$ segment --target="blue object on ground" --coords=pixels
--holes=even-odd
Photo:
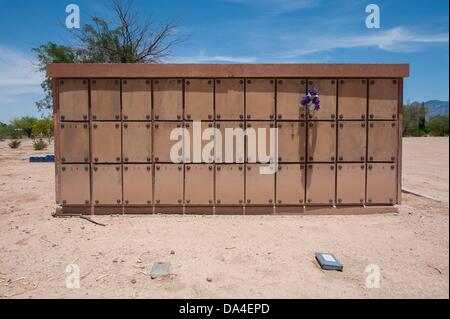
[[[152,278],[160,277],[162,276],[166,276],[170,275],[171,270],[171,266],[170,262],[154,262],[150,271],[150,274]]]
[[[49,155],[41,156],[30,156],[29,161],[32,162],[54,162],[55,160],[55,155],[51,154],[47,154]]]
[[[316,253],[315,256],[316,259],[319,263],[322,269],[327,270],[333,270],[342,271],[343,269],[343,265],[337,260],[333,254],[329,253]]]

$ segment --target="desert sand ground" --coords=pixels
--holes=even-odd
[[[79,218],[54,218],[54,165],[49,163],[30,163],[22,158],[38,153],[45,154],[53,151],[34,152],[28,140],[17,150],[10,150],[4,140],[0,145],[0,298],[399,298],[449,298],[449,217],[448,212],[449,178],[449,138],[404,138],[404,188],[436,198],[438,201],[403,193],[403,203],[398,214],[381,214],[358,216],[164,216],[94,216],[93,219],[107,225],[103,227]],[[333,252],[344,265],[344,272],[323,271],[316,264],[313,257],[316,251]],[[162,279],[151,279],[147,273],[153,261],[171,261],[173,276]],[[75,263],[80,269],[81,285],[79,289],[66,288],[66,266]],[[366,267],[371,264],[379,265],[381,275],[379,288],[366,288]]]

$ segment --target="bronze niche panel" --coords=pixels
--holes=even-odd
[[[398,131],[397,122],[393,121],[370,121],[368,131],[368,153],[369,161],[396,161],[396,154],[398,146]]]
[[[195,162],[196,163],[201,163],[203,162],[210,163],[214,162],[215,151],[214,149],[215,141],[215,137],[214,126],[213,122],[201,122],[200,130],[194,130],[194,122],[185,122],[184,126],[187,130],[189,134],[184,136],[186,145],[186,149],[184,153],[184,162],[187,163]],[[207,139],[206,135],[206,129],[210,129],[212,135],[209,135],[209,139]],[[204,160],[203,155],[204,150],[207,154]],[[196,158],[194,151],[198,152]],[[194,131],[198,132],[194,137]],[[209,149],[209,152],[205,151]],[[202,141],[199,143],[200,139]],[[186,151],[189,150],[189,153]]]
[[[277,154],[276,149],[270,149],[270,129],[275,128],[274,122],[264,121],[246,121],[246,159],[248,163],[254,163],[263,161],[268,162],[266,161],[272,162],[276,159],[273,157]],[[260,144],[259,141],[263,141],[265,135],[265,150],[259,147]],[[254,146],[255,152],[251,152],[252,145]],[[254,135],[249,132],[252,128],[255,134]],[[276,147],[275,141],[273,147],[277,148]]]
[[[313,162],[335,162],[336,144],[336,124],[333,122],[308,122],[308,161]]]
[[[335,191],[335,164],[308,164],[307,167],[306,192],[306,204],[334,205]]]
[[[60,120],[63,121],[79,121],[88,120],[89,108],[89,88],[88,81],[84,79],[63,79],[59,81],[59,106]]]
[[[275,120],[275,85],[273,79],[248,79],[246,86],[246,120]]]
[[[153,81],[153,96],[154,120],[182,120],[183,110],[183,84],[181,79],[157,79]]]
[[[379,119],[396,120],[397,118],[398,107],[399,103],[398,98],[398,79],[371,79],[369,87],[369,119]]]
[[[99,165],[93,165],[92,182],[93,191],[92,195],[93,197],[93,201],[95,205],[122,205],[122,169],[121,165],[115,165],[101,164]]]
[[[89,164],[63,164],[60,171],[61,177],[61,205],[90,205],[90,173]]]
[[[278,171],[276,175],[276,184],[277,204],[282,205],[304,205],[305,189],[305,164],[282,164],[278,166]]]
[[[172,162],[170,156],[171,147],[183,139],[181,137],[177,140],[170,140],[170,135],[172,130],[178,128],[182,129],[182,124],[179,122],[155,122],[154,125],[153,135],[154,135],[153,149],[154,159],[155,162]],[[177,157],[178,162],[182,162],[183,158],[182,149],[181,147],[178,158]]]
[[[61,156],[61,162],[66,163],[78,163],[89,162],[89,128],[88,123],[74,122],[65,122],[60,124],[60,134]]]
[[[316,120],[334,120],[336,117],[337,87],[336,80],[332,79],[318,79],[314,80],[308,80],[308,89],[314,88],[318,90],[318,95],[319,93],[321,103],[320,110],[315,112],[310,112],[308,118]]]
[[[222,121],[220,122],[216,122],[215,126],[220,132],[220,137],[217,133],[215,136],[215,163],[244,163],[245,155],[245,129],[244,122],[230,121]],[[233,144],[226,149],[226,135],[227,129],[233,136]],[[221,153],[219,152],[219,148],[221,148]],[[226,151],[230,152],[227,155]],[[243,131],[241,133],[239,129]],[[240,156],[237,154],[240,153]]]
[[[151,120],[151,84],[150,80],[146,79],[127,79],[122,81],[122,106],[123,120]]]
[[[95,79],[91,81],[91,114],[93,120],[120,120],[121,111],[120,82],[118,79]]]
[[[244,169],[244,165],[234,164],[227,165],[216,165],[215,185],[216,195],[216,205],[244,205],[244,176],[245,172]]]
[[[365,164],[361,163],[362,164],[343,164],[338,164],[337,177],[337,204],[357,204],[362,205],[364,204],[365,190]]]
[[[124,205],[152,205],[152,191],[153,187],[152,174],[152,165],[148,164],[126,164],[123,168],[123,183]]]
[[[244,79],[217,79],[215,82],[215,100],[216,116],[216,120],[244,120],[244,101],[245,97],[244,88]]]
[[[213,120],[214,106],[214,84],[213,80],[209,79],[189,79],[185,81],[185,119],[190,120]]]
[[[273,205],[275,198],[274,189],[275,179],[275,174],[262,174],[260,168],[269,169],[270,165],[268,164],[246,164],[246,205]]]
[[[339,81],[338,96],[339,119],[344,120],[349,120],[347,119],[356,120],[360,119],[363,120],[366,118],[367,99],[367,79],[342,79]]]
[[[121,162],[121,126],[120,122],[92,122],[92,159],[94,163],[117,163]]]
[[[305,120],[305,113],[304,108],[300,107],[300,101],[306,93],[306,80],[302,79],[277,79],[277,120]]]
[[[303,122],[278,122],[278,162],[301,162],[305,161],[306,137],[306,124]]]
[[[183,205],[183,165],[175,164],[156,164],[155,167],[154,204],[161,205]]]
[[[366,153],[366,123],[363,121],[339,121],[338,138],[338,161],[355,162],[364,162]]]
[[[214,202],[214,166],[206,164],[190,164],[185,166],[185,204],[190,205],[212,205]]]
[[[397,200],[397,176],[396,165],[388,163],[369,163],[367,169],[367,198],[366,202],[369,204],[389,204],[387,205],[395,204]]]
[[[152,161],[152,151],[151,147],[152,145],[151,126],[151,122],[127,122],[123,124],[123,158],[124,162],[133,163],[147,163]]]

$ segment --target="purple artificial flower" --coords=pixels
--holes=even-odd
[[[314,110],[319,110],[320,108],[320,100],[319,96],[314,96],[312,100],[312,102],[314,105]]]
[[[318,95],[318,90],[315,88],[310,88],[312,89],[308,89],[308,91],[309,95],[313,96],[313,97]]]
[[[304,107],[305,107],[309,104],[311,103],[311,97],[308,95],[305,96],[301,99],[300,104]]]

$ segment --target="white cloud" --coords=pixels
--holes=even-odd
[[[375,47],[385,51],[404,53],[421,51],[426,44],[444,44],[449,42],[449,34],[433,34],[415,33],[403,27],[397,27],[391,29],[379,31],[370,31],[364,35],[325,35],[316,37],[312,35],[308,37],[306,41],[295,35],[286,35],[281,37],[281,41],[287,46],[293,43],[302,43],[302,46],[285,52],[280,54],[281,57],[289,58],[340,49],[362,48]]]
[[[0,45],[0,95],[15,95],[29,93],[38,93],[42,92],[40,84],[44,77],[43,73],[38,72],[35,67],[31,58],[22,52]]]
[[[248,5],[255,5],[263,7],[268,8],[274,13],[278,14],[288,12],[301,10],[315,6],[319,3],[319,0],[226,0],[224,1]]]
[[[169,63],[255,63],[259,61],[256,57],[248,56],[239,56],[217,55],[206,55],[206,50],[201,50],[199,54],[191,56],[175,56],[167,58],[164,62]]]

